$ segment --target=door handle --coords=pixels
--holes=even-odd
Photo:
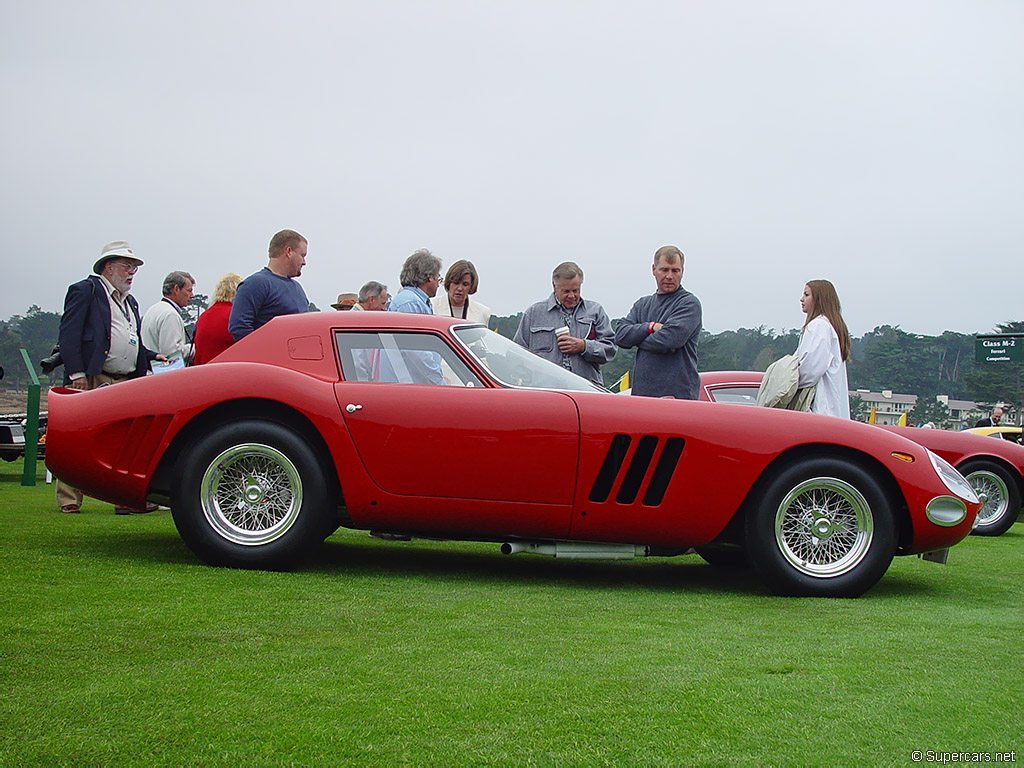
[[[362,409],[364,407],[360,404],[356,404],[348,403],[345,409],[347,413],[353,413]]]

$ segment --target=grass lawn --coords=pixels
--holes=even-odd
[[[118,518],[108,504],[87,500],[81,516],[58,515],[50,486],[20,487],[20,464],[0,464],[0,684],[0,765],[341,765],[450,764],[563,765],[911,765],[911,751],[1015,751],[1024,760],[1024,608],[1024,523],[997,539],[973,537],[953,550],[946,566],[901,557],[868,596],[858,600],[786,599],[767,596],[749,573],[716,569],[693,557],[606,563],[561,562],[527,555],[502,556],[495,545],[378,541],[361,532],[338,531],[306,569],[292,573],[245,572],[201,566],[180,542],[168,512]]]

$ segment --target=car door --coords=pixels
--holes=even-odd
[[[515,502],[542,505],[572,505],[579,450],[579,416],[573,399],[561,392],[489,387],[468,368],[440,336],[421,333],[338,333],[344,380],[335,386],[339,407],[358,454],[371,480],[385,492],[404,496]],[[444,384],[433,383],[436,369],[441,371]],[[379,370],[381,380],[372,380]],[[426,354],[437,358],[424,360]]]

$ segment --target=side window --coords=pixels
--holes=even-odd
[[[722,387],[709,387],[708,390],[711,397],[715,402],[735,404],[756,405],[758,388],[746,386],[724,386]]]
[[[438,336],[426,333],[352,332],[337,332],[336,340],[344,378],[348,381],[450,386],[482,387],[483,383],[465,365],[452,349]]]

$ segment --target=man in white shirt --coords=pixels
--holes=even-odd
[[[191,361],[193,350],[192,345],[187,337],[181,312],[187,306],[193,295],[195,281],[189,273],[182,271],[173,271],[166,276],[162,288],[163,298],[148,309],[143,317],[141,326],[142,340],[145,347],[169,358],[180,357],[187,363]]]

